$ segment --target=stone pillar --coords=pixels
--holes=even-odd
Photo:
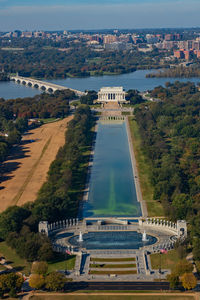
[[[142,226],[143,224],[142,218],[140,218],[139,221],[139,226]]]
[[[178,220],[177,223],[177,233],[179,238],[183,237],[184,238],[188,237],[187,236],[187,224],[185,220]]]
[[[38,229],[39,233],[44,234],[48,236],[49,232],[48,227],[48,221],[40,221],[38,227]]]

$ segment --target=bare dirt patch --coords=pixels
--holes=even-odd
[[[65,134],[67,123],[72,119],[72,115],[67,118],[53,123],[46,124],[36,129],[31,130],[25,135],[24,135],[20,145],[14,148],[12,152],[1,168],[2,169],[1,173],[3,174],[1,178],[0,189],[0,212],[12,205],[22,205],[27,202],[35,200],[38,192],[42,185],[46,180],[48,170],[51,163],[55,158],[59,148],[64,145],[65,139]]]

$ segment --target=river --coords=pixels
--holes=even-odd
[[[136,72],[118,75],[111,75],[90,77],[78,78],[57,79],[47,80],[46,81],[50,82],[75,89],[83,91],[88,90],[94,90],[98,91],[101,87],[108,86],[123,86],[127,90],[132,89],[136,89],[140,91],[150,90],[159,85],[164,85],[166,81],[173,82],[177,80],[182,81],[191,81],[196,83],[200,82],[200,78],[179,78],[181,79],[173,78],[146,78],[145,75],[150,72],[155,70],[138,70]],[[0,98],[8,99],[12,98],[25,97],[31,97],[37,94],[41,93],[41,91],[37,89],[25,86],[11,82],[0,82]]]

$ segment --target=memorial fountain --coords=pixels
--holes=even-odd
[[[82,232],[80,231],[78,239],[78,242],[83,242],[83,239]]]
[[[145,230],[142,235],[142,240],[143,242],[147,242],[148,241],[147,236]]]

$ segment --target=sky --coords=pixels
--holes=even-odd
[[[107,29],[133,29],[137,28],[190,27],[200,27],[200,20],[199,16],[200,8],[200,0],[0,0],[0,31],[27,30],[68,30]]]

